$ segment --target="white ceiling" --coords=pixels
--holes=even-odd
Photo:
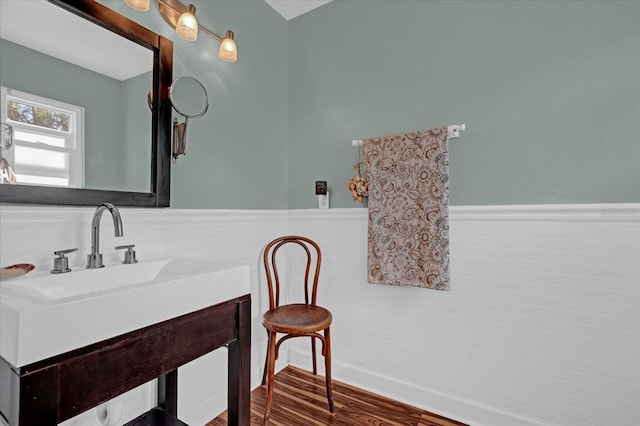
[[[275,10],[287,20],[289,20],[331,2],[333,0],[265,0],[265,2],[271,6]]]

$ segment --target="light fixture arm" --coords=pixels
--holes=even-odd
[[[199,25],[199,27],[202,31],[206,33],[210,36],[221,42],[223,41],[223,37],[221,37],[212,32],[212,31],[201,25]]]

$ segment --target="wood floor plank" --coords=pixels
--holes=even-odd
[[[328,410],[324,376],[315,375],[298,367],[288,366],[275,376],[273,403],[270,418],[270,426],[440,426],[469,426],[464,424],[367,391],[338,381],[333,380],[333,391],[336,413],[332,414]],[[266,402],[266,387],[262,386],[252,391],[251,406],[251,426],[261,426]],[[210,422],[205,426],[223,426],[227,424],[226,412]]]
[[[391,426],[397,426],[416,425],[419,418],[419,414],[413,414],[394,401],[383,399],[376,397],[373,401],[370,397],[371,394],[356,388],[347,388],[346,391],[342,388],[343,384],[334,381],[334,398],[337,411],[349,413],[368,413],[371,418],[371,422],[385,422]],[[301,389],[297,392],[304,392],[308,394],[308,386],[311,382],[315,389],[314,398],[322,405],[327,405],[326,400],[326,391],[323,377],[314,376],[310,373],[303,371],[292,375],[289,370],[279,378],[278,384],[289,388],[296,393],[296,385]],[[385,413],[386,418],[381,418],[375,413],[378,411]],[[388,420],[391,418],[395,419],[394,421]]]
[[[421,416],[421,421],[420,425],[429,426],[458,426],[463,424],[452,420],[435,414],[429,413],[423,413]]]

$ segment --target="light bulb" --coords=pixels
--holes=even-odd
[[[195,8],[192,4],[188,5],[188,10],[181,15],[176,25],[176,31],[178,35],[184,39],[189,41],[193,41],[197,39],[198,31],[198,24],[195,15]]]
[[[232,31],[227,31],[224,39],[222,40],[219,51],[219,58],[227,62],[232,62],[232,63],[237,61],[237,49],[236,45],[234,41],[234,36]]]
[[[139,11],[145,11],[149,10],[150,4],[150,0],[124,0],[125,3],[132,8]]]

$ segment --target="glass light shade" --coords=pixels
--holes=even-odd
[[[195,15],[195,7],[192,5],[188,5],[188,10],[181,15],[176,25],[176,31],[178,35],[184,39],[189,41],[193,41],[197,39],[198,31],[198,24]]]
[[[150,0],[124,0],[125,4],[136,10],[142,11],[146,11],[149,10],[150,4]]]
[[[222,40],[219,51],[219,58],[227,62],[232,62],[232,63],[237,61],[237,48],[233,38],[233,31],[227,31],[225,38]]]

